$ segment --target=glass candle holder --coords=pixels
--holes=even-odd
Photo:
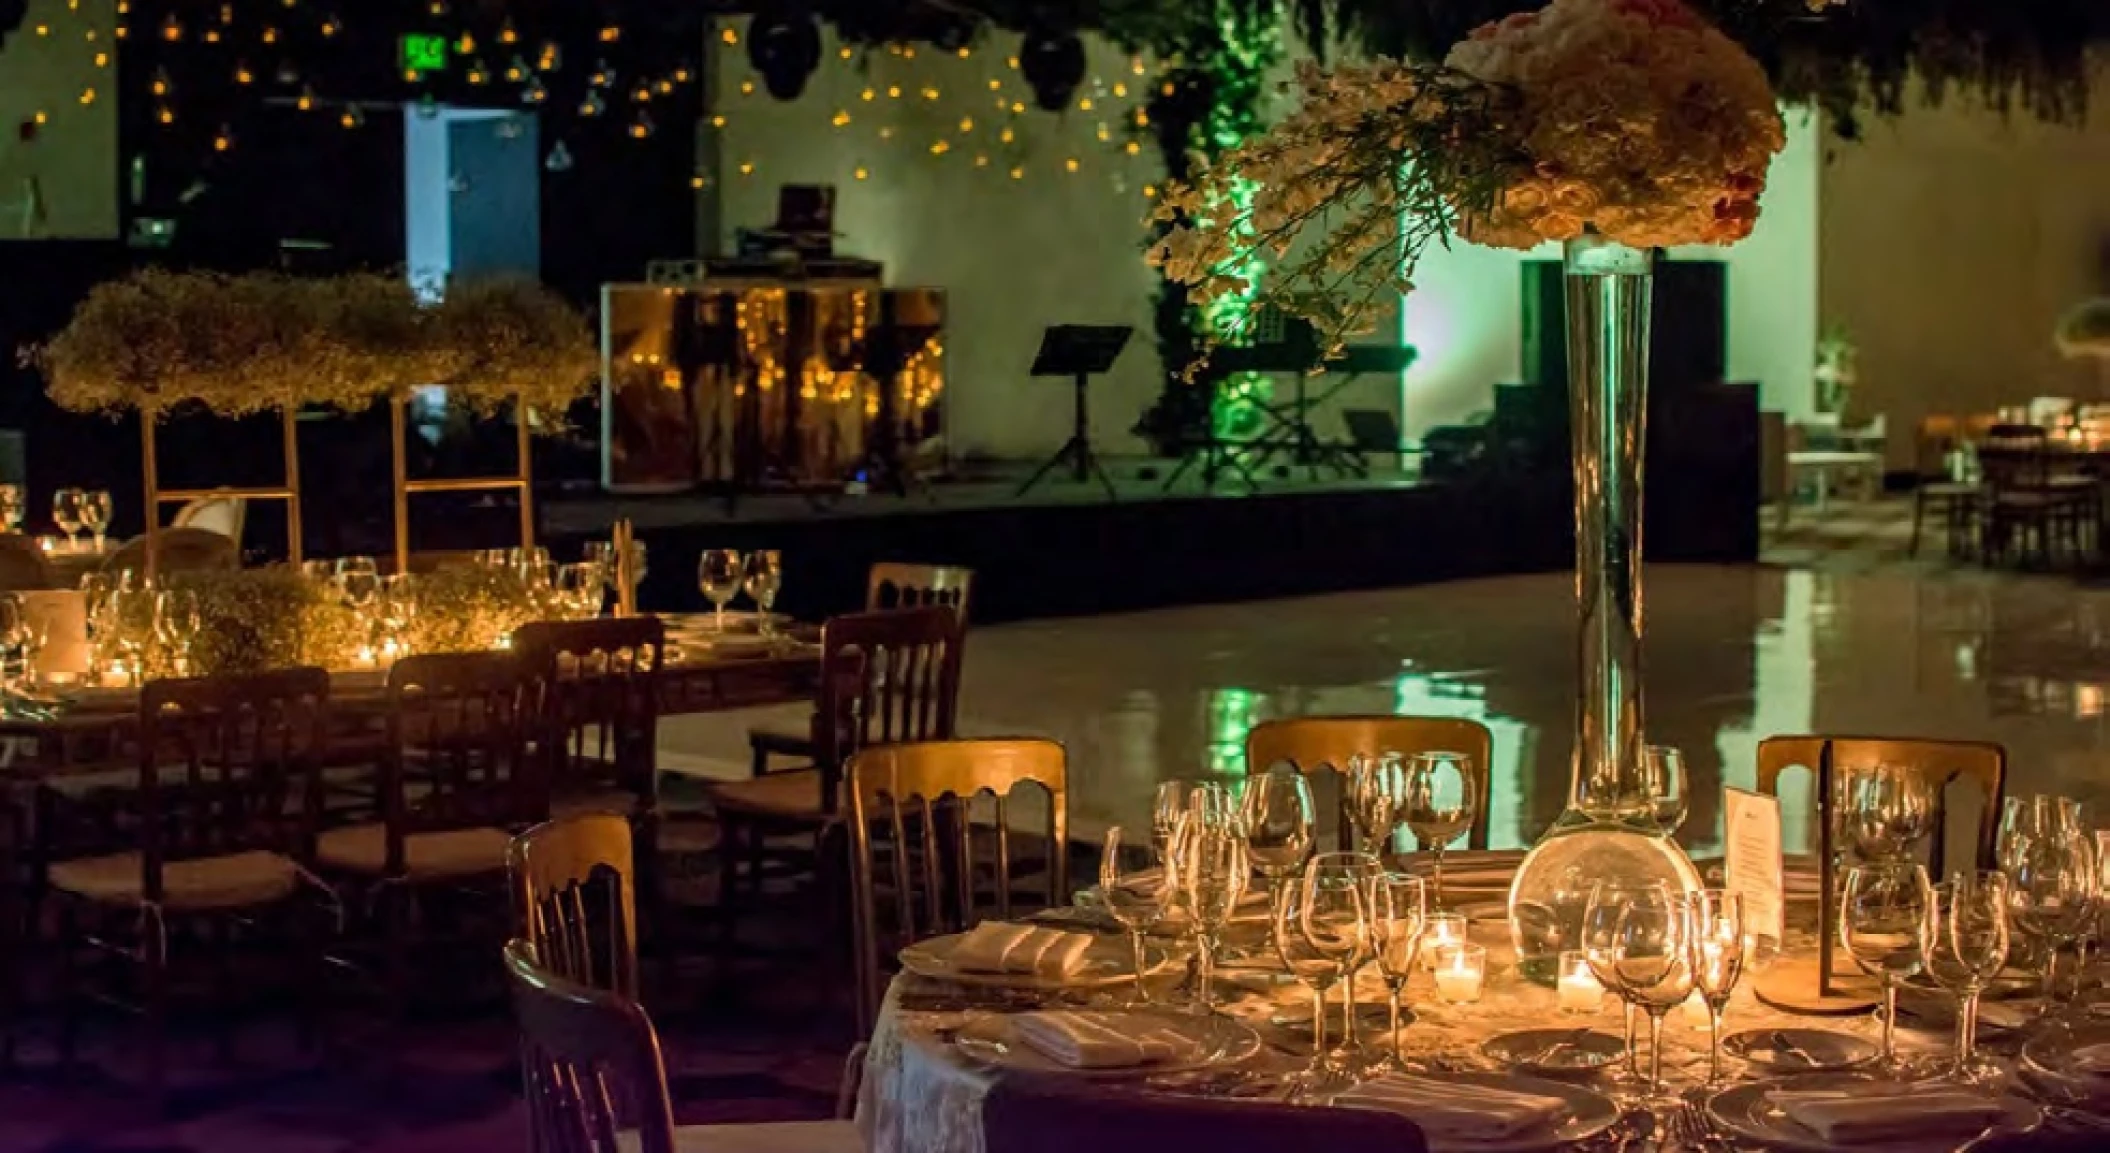
[[[1582,950],[1564,950],[1560,955],[1557,987],[1558,1005],[1562,1012],[1572,1014],[1595,1014],[1601,1010],[1605,990],[1592,971]]]
[[[1423,970],[1434,971],[1438,955],[1443,949],[1468,943],[1467,933],[1468,921],[1464,915],[1456,913],[1433,912],[1428,916],[1421,945],[1420,960]]]
[[[1444,946],[1436,951],[1434,977],[1439,1000],[1453,1004],[1470,1004],[1480,1000],[1485,980],[1486,968],[1486,951],[1484,947],[1468,943]]]

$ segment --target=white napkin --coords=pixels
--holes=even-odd
[[[2001,1105],[1977,1094],[1939,1090],[1865,1093],[1828,1090],[1771,1092],[1770,1100],[1794,1121],[1818,1134],[1825,1142],[1845,1144],[1941,1137],[1976,1133],[2004,1116]]]
[[[2078,1072],[2097,1077],[2110,1077],[2110,1043],[2098,1043],[2083,1046],[2072,1051],[2070,1055],[2072,1068]]]
[[[1502,1140],[1556,1123],[1567,1111],[1566,1103],[1558,1098],[1450,1081],[1439,1081],[1409,1076],[1391,1075],[1364,1083],[1336,1097],[1335,1106],[1393,1111],[1412,1119],[1435,1144],[1461,1139]]]
[[[1067,1067],[1083,1069],[1125,1068],[1171,1061],[1189,1046],[1185,1038],[1162,1027],[1152,1027],[1132,1014],[1065,1011],[1035,1011],[1016,1015],[1012,1020],[1015,1034],[1035,1051]]]
[[[1067,979],[1084,967],[1084,955],[1094,940],[1093,935],[1005,922],[982,922],[958,941],[950,957],[955,968],[968,972],[1030,975],[1047,979]]]

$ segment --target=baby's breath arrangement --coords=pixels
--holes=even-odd
[[[436,378],[477,412],[487,414],[517,398],[532,409],[558,415],[596,380],[601,365],[595,338],[582,314],[540,284],[521,278],[493,278],[452,283],[434,313],[435,346],[444,350],[450,362],[444,375]]]
[[[547,615],[543,605],[516,570],[495,566],[444,567],[415,577],[412,582],[417,608],[406,630],[409,649],[418,653],[489,650],[519,626]]]
[[[171,588],[193,592],[198,599],[200,627],[187,652],[193,672],[200,675],[258,671],[300,665],[340,668],[351,665],[362,641],[362,625],[357,615],[321,584],[284,565],[252,569],[174,574],[165,579]]]

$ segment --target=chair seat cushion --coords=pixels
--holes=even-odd
[[[822,820],[830,819],[823,813],[819,772],[814,767],[770,773],[748,779],[714,784],[710,789],[710,795],[721,813],[747,814],[775,818]]]
[[[412,833],[404,841],[404,867],[407,876],[436,878],[469,876],[503,871],[511,835],[493,826],[455,830]],[[317,858],[324,864],[336,869],[368,875],[382,875],[387,869],[387,830],[383,824],[371,823],[332,829],[317,839]]]
[[[268,904],[290,895],[299,884],[299,872],[292,859],[267,851],[249,851],[227,855],[163,862],[164,905],[169,908],[199,910],[243,908]],[[48,878],[54,888],[99,902],[121,905],[143,904],[142,858],[138,851],[56,862],[49,867]]]
[[[861,1153],[864,1146],[853,1122],[845,1120],[830,1121],[684,1126],[675,1129],[674,1140],[675,1153]],[[641,1148],[635,1131],[618,1134],[617,1149],[632,1153]]]

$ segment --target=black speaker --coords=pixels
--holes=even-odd
[[[1718,261],[1678,261],[1658,259],[1654,267],[1650,380],[1652,394],[1720,383],[1726,375],[1726,265]],[[1567,381],[1564,269],[1560,261],[1526,261],[1522,267],[1522,372],[1525,383],[1552,387],[1565,392]]]

